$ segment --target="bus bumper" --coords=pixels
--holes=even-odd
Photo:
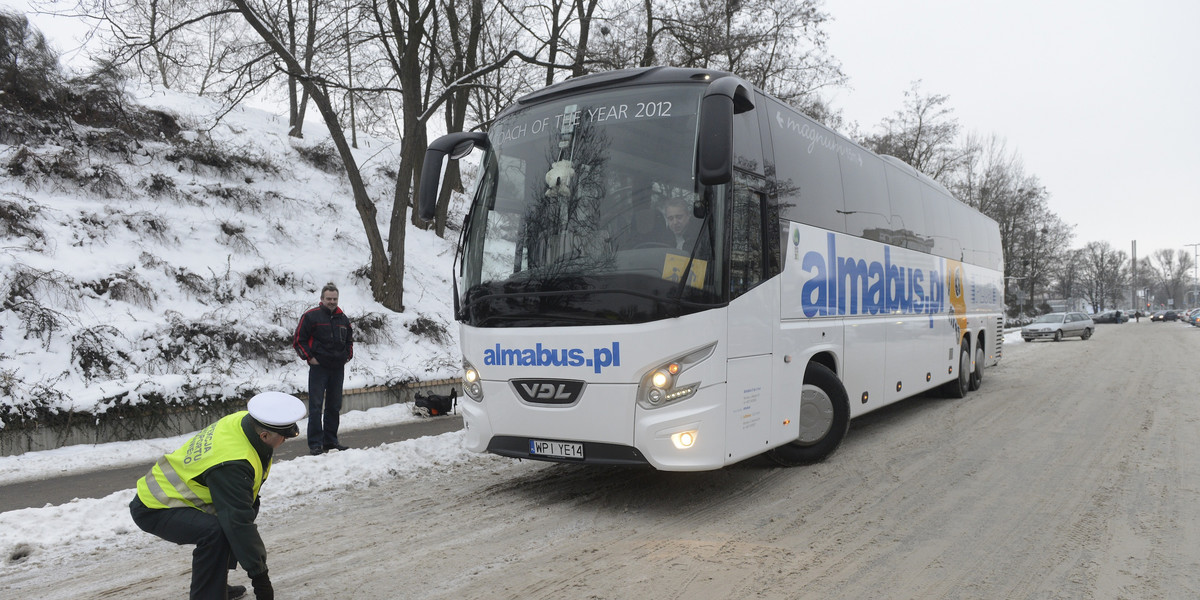
[[[725,416],[723,412],[725,385],[719,384],[700,389],[694,397],[665,407],[648,410],[636,405],[633,397],[635,386],[611,386],[603,401],[604,409],[591,414],[596,407],[541,408],[522,404],[502,386],[486,386],[483,403],[466,398],[459,405],[464,421],[464,445],[471,452],[488,452],[508,457],[556,462],[617,465],[649,465],[665,471],[694,471],[721,468],[725,463]],[[537,455],[530,450],[532,441],[562,442],[582,444],[583,458]],[[680,447],[672,437],[687,432],[694,441],[690,447]]]

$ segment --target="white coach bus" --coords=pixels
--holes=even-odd
[[[766,452],[784,466],[821,461],[840,445],[851,418],[939,386],[956,398],[981,385],[985,366],[1000,360],[1002,344],[1002,254],[997,223],[953,198],[945,188],[896,159],[871,153],[730,74],[712,71],[658,67],[595,74],[569,80],[527,95],[499,115],[487,132],[450,133],[431,144],[425,160],[419,205],[422,217],[432,218],[445,158],[458,159],[477,147],[484,151],[456,262],[455,308],[464,363],[465,399],[460,403],[469,450],[527,459],[602,464],[642,464],[673,471],[714,469]]]

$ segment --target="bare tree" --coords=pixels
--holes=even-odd
[[[1168,304],[1178,307],[1184,306],[1184,294],[1190,272],[1194,266],[1194,259],[1191,253],[1184,250],[1158,249],[1151,256],[1153,271],[1162,290],[1164,299],[1169,300]]]
[[[1116,297],[1124,291],[1126,267],[1128,259],[1124,252],[1115,250],[1108,242],[1090,242],[1082,250],[1084,262],[1083,275],[1083,288],[1086,296],[1094,311],[1100,311],[1114,305]]]
[[[862,140],[863,145],[877,153],[895,156],[938,181],[952,174],[970,155],[970,148],[956,145],[959,125],[948,105],[949,97],[944,95],[923,95],[920,90],[921,82],[916,80],[905,94],[905,106],[891,117],[885,118],[881,124],[882,132]]]
[[[1059,297],[1068,300],[1086,295],[1085,291],[1084,274],[1086,259],[1084,249],[1074,249],[1063,252],[1062,261],[1054,270],[1051,291]]]
[[[305,70],[299,60],[289,52],[284,42],[275,35],[275,30],[268,25],[249,4],[247,0],[232,0],[245,20],[268,46],[290,75],[294,76],[300,81],[319,110],[345,167],[371,252],[371,286],[374,298],[386,307],[396,311],[403,311],[403,245],[401,240],[399,256],[389,255],[388,248],[395,252],[395,243],[385,246],[376,221],[377,208],[369,195],[326,89],[320,84],[320,80]]]

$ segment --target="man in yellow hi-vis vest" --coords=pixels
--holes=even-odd
[[[162,457],[137,484],[137,495],[129,505],[133,520],[142,530],[177,544],[194,544],[190,598],[194,600],[223,600],[241,597],[247,589],[243,586],[227,586],[228,570],[240,563],[251,580],[256,600],[273,600],[274,595],[267,568],[265,546],[254,523],[259,507],[259,490],[270,471],[273,452],[286,440],[299,434],[296,423],[306,417],[306,405],[296,397],[279,392],[266,392],[253,396],[246,410],[232,414],[203,429],[177,450]]]

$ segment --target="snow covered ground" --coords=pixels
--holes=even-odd
[[[302,502],[316,494],[340,488],[369,485],[380,478],[411,477],[426,470],[471,461],[492,461],[495,457],[475,455],[462,449],[460,431],[446,434],[316,456],[304,456],[276,463],[261,494],[265,511],[281,510],[295,502]],[[0,565],[23,560],[22,555],[34,554],[38,560],[50,560],[64,555],[87,554],[111,546],[129,533],[140,533],[129,518],[128,504],[135,493],[136,481],[129,481],[129,488],[101,498],[78,498],[67,504],[0,512]],[[149,468],[158,457],[181,446],[190,434],[170,438],[67,447],[0,458],[0,486],[56,476],[66,472],[90,471],[144,464]],[[421,418],[412,415],[408,403],[350,412],[342,416],[342,432],[401,423]]]
[[[304,502],[315,494],[336,489],[369,485],[378,479],[420,476],[434,467],[439,469],[467,463],[495,463],[499,465],[517,465],[513,460],[469,453],[461,448],[462,432],[451,433],[318,456],[305,456],[277,463],[273,468],[271,479],[262,492],[264,510],[281,509],[295,502]],[[128,515],[128,502],[133,498],[135,481],[130,481],[130,488],[102,498],[78,499],[63,505],[24,509],[0,513],[0,558],[28,552],[28,540],[39,540],[36,552],[40,560],[65,553],[86,554],[115,543],[123,536],[137,532]],[[68,447],[10,457],[0,457],[0,485],[55,476],[65,471],[92,470],[141,464],[151,465],[160,455],[178,448],[190,435],[171,438]],[[346,413],[342,418],[342,431],[348,431],[415,420],[407,404]],[[1005,335],[1005,344],[1021,344],[1019,330]]]

